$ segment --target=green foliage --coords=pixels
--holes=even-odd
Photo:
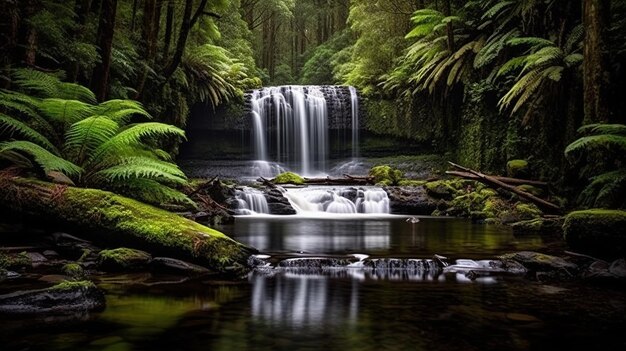
[[[400,181],[402,180],[404,175],[402,171],[393,168],[387,165],[382,165],[373,167],[369,172],[369,176],[374,178],[374,182],[377,184],[392,185],[399,185]]]
[[[10,140],[0,143],[0,156],[23,168],[40,169],[45,173],[56,171],[64,173],[78,185],[114,190],[152,203],[175,202],[192,204],[191,200],[173,188],[186,184],[186,177],[175,164],[171,163],[167,154],[155,147],[159,140],[170,138],[184,138],[184,131],[173,126],[155,122],[131,123],[135,119],[151,117],[138,102],[126,100],[111,100],[98,104],[93,104],[60,98],[55,95],[45,95],[40,99],[16,92],[0,94],[0,106],[7,114],[0,113],[0,132]],[[48,90],[32,88],[43,84],[53,86],[58,79],[47,75],[39,82],[32,82],[25,77],[40,78],[41,74],[29,73],[23,70],[20,74],[26,90],[44,94]],[[64,137],[55,145],[56,140],[43,136],[49,129]]]
[[[277,184],[293,184],[300,185],[304,184],[304,178],[297,174],[292,172],[285,172],[278,175],[278,176],[273,179],[273,182]]]
[[[576,211],[572,212],[567,215],[563,226],[564,233],[564,237],[570,247],[585,253],[599,256],[612,258],[621,257],[626,253],[626,231],[623,230],[626,226],[626,211],[599,209],[588,209],[590,210]]]
[[[584,136],[571,143],[565,150],[565,155],[571,163],[576,164],[582,163],[586,165],[582,173],[586,175],[591,175],[590,182],[580,194],[578,200],[583,206],[590,207],[626,208],[626,171],[624,167],[626,160],[626,126],[619,124],[591,124],[580,128],[578,132]]]
[[[511,160],[507,162],[506,166],[507,170],[507,174],[512,177],[520,177],[527,176],[528,174],[528,161],[524,160]]]

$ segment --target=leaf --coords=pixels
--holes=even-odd
[[[0,156],[8,152],[16,151],[23,154],[27,154],[33,157],[35,162],[40,165],[45,172],[54,171],[58,171],[70,176],[75,176],[81,173],[82,169],[78,166],[54,154],[38,145],[28,141],[10,141],[6,142],[0,143]]]

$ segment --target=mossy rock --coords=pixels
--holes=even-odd
[[[626,211],[601,209],[584,210],[572,212],[566,216],[563,227],[564,233],[564,237],[569,246],[578,251],[602,257],[612,258],[623,257],[626,253]]]
[[[515,234],[535,233],[560,233],[562,230],[563,220],[562,216],[558,218],[536,218],[528,220],[524,220],[511,224],[512,229]]]
[[[285,172],[280,174],[273,179],[274,184],[288,184],[303,185],[305,182],[304,178],[297,174],[292,172]]]
[[[113,271],[136,270],[144,268],[149,264],[152,258],[151,255],[146,252],[139,250],[127,248],[116,248],[118,249],[106,250],[101,251],[98,256],[98,263],[103,270],[108,271]]]
[[[79,280],[85,277],[85,272],[83,268],[80,264],[74,263],[66,263],[62,268],[63,273],[73,279]]]
[[[544,191],[541,189],[537,187],[531,185],[525,184],[515,187],[518,189],[525,192],[532,194],[532,195],[540,197],[544,195]]]
[[[32,266],[32,262],[28,255],[24,252],[16,254],[5,254],[0,252],[0,268],[5,269],[14,269],[30,267]]]
[[[528,170],[528,162],[525,160],[515,159],[517,160],[512,160],[508,161],[506,165],[508,177],[518,177],[520,178],[527,177],[529,173]]]
[[[403,177],[403,172],[397,169],[392,168],[388,165],[379,165],[381,166],[376,166],[370,169],[369,174],[370,177],[373,177],[376,184],[382,184],[386,186],[394,186],[399,184]]]
[[[426,184],[428,182],[424,180],[402,179],[404,180],[400,180],[398,183],[399,186],[416,187],[422,186]]]
[[[517,202],[514,207],[514,211],[517,217],[521,220],[527,220],[536,218],[541,217],[543,213],[536,205],[527,203]]]
[[[458,191],[455,187],[452,186],[450,181],[444,180],[436,180],[438,181],[428,182],[424,186],[428,194],[433,197],[447,200],[451,200],[457,195]]]

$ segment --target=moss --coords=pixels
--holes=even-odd
[[[490,188],[483,188],[478,192],[486,198],[496,196],[498,195],[497,191],[494,190]]]
[[[428,182],[423,180],[403,179],[402,181],[401,179],[398,183],[399,186],[403,186],[416,187],[425,185]]]
[[[502,199],[493,197],[486,200],[484,205],[483,212],[488,216],[486,217],[495,219],[500,217],[504,214],[508,212],[510,208]]]
[[[445,180],[436,180],[438,181],[429,182],[424,185],[428,194],[433,197],[437,198],[450,199],[457,195],[458,191],[453,185],[457,185],[453,181]]]
[[[564,233],[564,237],[569,246],[579,251],[603,257],[615,258],[626,254],[626,215],[626,211],[601,209],[589,209],[591,210],[575,211],[567,215],[563,227]]]
[[[559,233],[562,229],[563,219],[562,217],[554,218],[540,218],[542,217],[528,220],[524,220],[511,224],[514,233],[518,234],[538,232],[545,233]]]
[[[274,178],[273,182],[277,184],[292,184],[301,185],[305,183],[304,178],[297,174],[292,172],[285,172],[278,175],[278,176]]]
[[[83,270],[82,266],[76,263],[67,263],[69,264],[65,264],[62,268],[63,273],[68,276],[74,279],[80,279],[84,277],[85,275],[84,268]]]
[[[28,267],[32,266],[32,262],[25,251],[17,254],[8,254],[0,253],[0,268],[8,269],[12,269]]]
[[[514,206],[514,210],[519,218],[519,219],[526,220],[540,217],[543,213],[537,206],[533,204],[523,203],[518,203]]]
[[[151,255],[143,251],[127,248],[116,248],[118,249],[106,250],[101,251],[98,256],[98,262],[104,269],[115,270],[123,270],[141,268],[145,267],[151,261]]]
[[[97,288],[93,282],[86,280],[82,280],[80,281],[64,281],[58,284],[51,287],[50,289],[53,290],[63,290],[61,291],[70,290],[81,290],[93,288]]]
[[[375,183],[381,183],[385,185],[398,185],[402,179],[403,175],[402,171],[398,170],[387,165],[383,165],[379,166],[376,166],[370,169],[369,176],[374,178]]]
[[[506,165],[507,171],[508,176],[513,177],[523,177],[528,175],[528,162],[525,160],[515,159],[517,160],[512,160],[508,161]]]
[[[2,206],[35,217],[59,221],[76,227],[83,232],[85,237],[103,246],[118,245],[141,248],[161,255],[179,258],[210,267],[220,271],[236,263],[245,264],[247,258],[254,250],[233,240],[222,233],[172,213],[107,191],[69,187],[62,187],[39,181],[21,178],[13,178],[4,182],[10,182],[10,186],[0,187],[0,194],[6,201],[2,201]],[[56,195],[49,198],[50,192]]]
[[[531,194],[535,196],[542,196],[544,193],[545,192],[541,189],[531,185],[523,184],[525,185],[521,185],[517,186],[517,190],[518,189]]]

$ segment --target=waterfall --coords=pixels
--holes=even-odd
[[[266,199],[264,193],[256,189],[245,187],[243,189],[237,190],[236,194],[236,198],[238,205],[237,213],[246,215],[262,213],[265,214],[269,213],[269,207]]]
[[[386,214],[390,212],[389,207],[389,199],[386,192],[382,189],[374,187],[369,187],[357,189],[351,188],[308,187],[300,189],[289,189],[285,192],[284,196],[288,198],[293,207],[299,214],[316,212],[323,213],[350,214],[356,213],[373,214]]]
[[[353,159],[358,158],[359,154],[359,110],[358,95],[356,89],[351,86],[349,87],[351,98],[351,121],[352,131],[351,135],[352,139],[352,155]]]
[[[358,93],[353,87],[323,86],[281,86],[277,87],[267,87],[253,91],[250,96],[251,121],[254,155],[256,162],[253,172],[259,172],[253,175],[276,176],[276,162],[304,176],[310,176],[318,174],[326,174],[329,160],[329,129],[334,128],[351,128],[353,158],[358,154],[358,118]],[[350,119],[344,117],[348,113]]]

